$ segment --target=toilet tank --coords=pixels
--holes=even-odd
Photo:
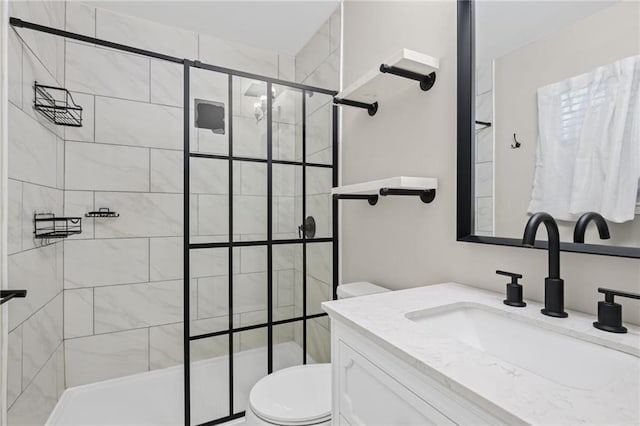
[[[381,286],[368,282],[354,282],[339,285],[337,289],[337,293],[338,299],[342,299],[346,298],[362,296],[386,292],[392,291]]]

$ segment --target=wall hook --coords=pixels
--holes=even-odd
[[[511,148],[514,149],[520,148],[521,147],[521,143],[517,140],[516,135],[516,133],[513,134],[513,139],[515,143],[516,144],[511,144]]]

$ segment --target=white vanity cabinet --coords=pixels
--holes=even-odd
[[[333,412],[334,425],[366,425],[371,426],[412,425],[416,426],[466,424],[473,425],[506,423],[475,406],[440,383],[415,369],[380,346],[336,320],[332,320],[332,336]]]

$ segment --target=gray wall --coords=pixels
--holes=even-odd
[[[496,268],[524,273],[525,298],[540,301],[543,297],[543,280],[547,273],[547,259],[544,251],[456,242],[456,2],[346,2],[344,6],[343,85],[347,85],[402,46],[440,58],[441,66],[434,89],[425,93],[412,86],[406,91],[381,102],[378,114],[373,118],[355,108],[343,108],[342,183],[348,184],[395,175],[431,176],[439,179],[438,195],[433,203],[426,205],[413,198],[397,197],[383,198],[374,208],[359,202],[342,202],[342,282],[366,280],[396,289],[453,281],[502,292],[506,280],[495,275]],[[562,273],[566,283],[566,303],[568,308],[591,313],[596,313],[597,287],[603,285],[640,292],[640,264],[638,260],[591,255],[562,253]],[[630,301],[623,313],[627,321],[640,323],[640,312]]]

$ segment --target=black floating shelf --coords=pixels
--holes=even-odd
[[[337,200],[368,200],[368,203],[372,206],[376,205],[378,201],[378,194],[333,194],[333,198]]]
[[[81,217],[56,217],[55,214],[49,213],[34,213],[34,235],[36,239],[51,239],[66,238],[72,235],[81,233],[82,231],[81,223],[82,219]]]
[[[83,109],[74,102],[70,93],[67,89],[39,84],[34,81],[34,108],[40,113],[54,123],[60,125],[74,127],[82,127],[82,113]]]
[[[85,217],[90,218],[111,218],[120,217],[119,213],[112,211],[108,208],[100,208],[96,211],[91,211],[85,214]]]
[[[1,290],[0,293],[0,305],[5,303],[14,298],[25,298],[27,294],[27,290]]]
[[[417,81],[422,91],[428,91],[433,87],[436,81],[436,72],[439,67],[439,59],[407,49],[402,49],[376,67],[371,69],[365,74],[343,90],[334,99],[334,104],[343,105],[366,109],[371,117],[378,112],[378,101],[388,96],[392,96],[405,88],[409,83],[393,77],[386,77],[387,74],[410,80]]]

